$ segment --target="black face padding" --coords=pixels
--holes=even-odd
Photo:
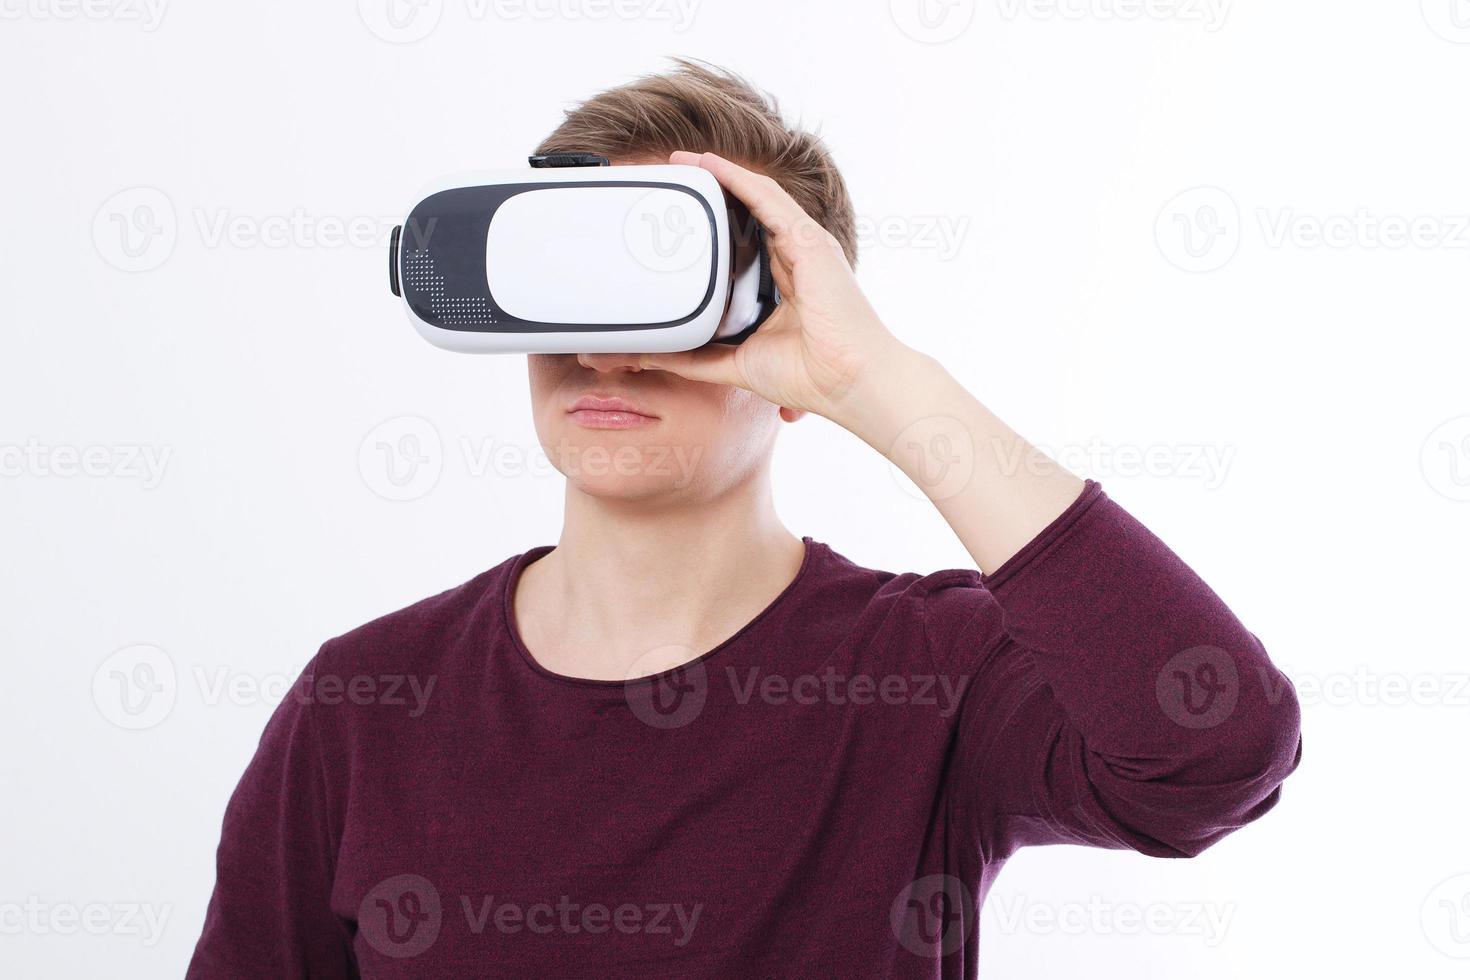
[[[727,191],[725,195],[732,243],[732,278],[739,275],[751,263],[758,263],[758,279],[755,314],[750,324],[738,333],[717,339],[720,343],[739,344],[752,334],[774,311],[781,299],[773,278],[770,255],[766,242],[765,231],[742,202]],[[735,299],[732,289],[731,301]]]

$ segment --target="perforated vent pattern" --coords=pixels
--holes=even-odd
[[[404,260],[404,279],[409,288],[428,299],[430,309],[442,323],[469,326],[496,323],[492,308],[486,299],[476,297],[466,298],[446,296],[444,290],[445,278],[436,273],[434,262],[427,249],[406,250]]]

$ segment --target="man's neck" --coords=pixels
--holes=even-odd
[[[646,505],[594,498],[569,487],[564,528],[556,549],[524,570],[513,602],[518,629],[530,653],[545,668],[568,676],[620,680],[656,673],[702,655],[738,631],[773,601],[795,576],[804,556],[804,544],[781,525],[771,503],[768,481],[759,478],[716,499],[650,511]]]

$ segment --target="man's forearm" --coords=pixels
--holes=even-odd
[[[1084,483],[1019,436],[975,398],[934,359],[899,344],[883,360],[881,369],[846,392],[828,416],[895,463],[934,503],[982,571],[991,574],[1052,522],[1082,493]]]

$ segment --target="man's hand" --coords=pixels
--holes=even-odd
[[[844,399],[886,364],[909,352],[884,326],[862,292],[839,243],[792,199],[776,181],[711,153],[679,152],[672,153],[669,163],[703,167],[712,173],[725,189],[744,203],[764,229],[781,301],[771,316],[739,346],[712,343],[690,352],[633,355],[582,355],[583,363],[600,365],[635,364],[641,368],[666,370],[691,380],[741,386],[782,407],[820,414],[840,423]]]

